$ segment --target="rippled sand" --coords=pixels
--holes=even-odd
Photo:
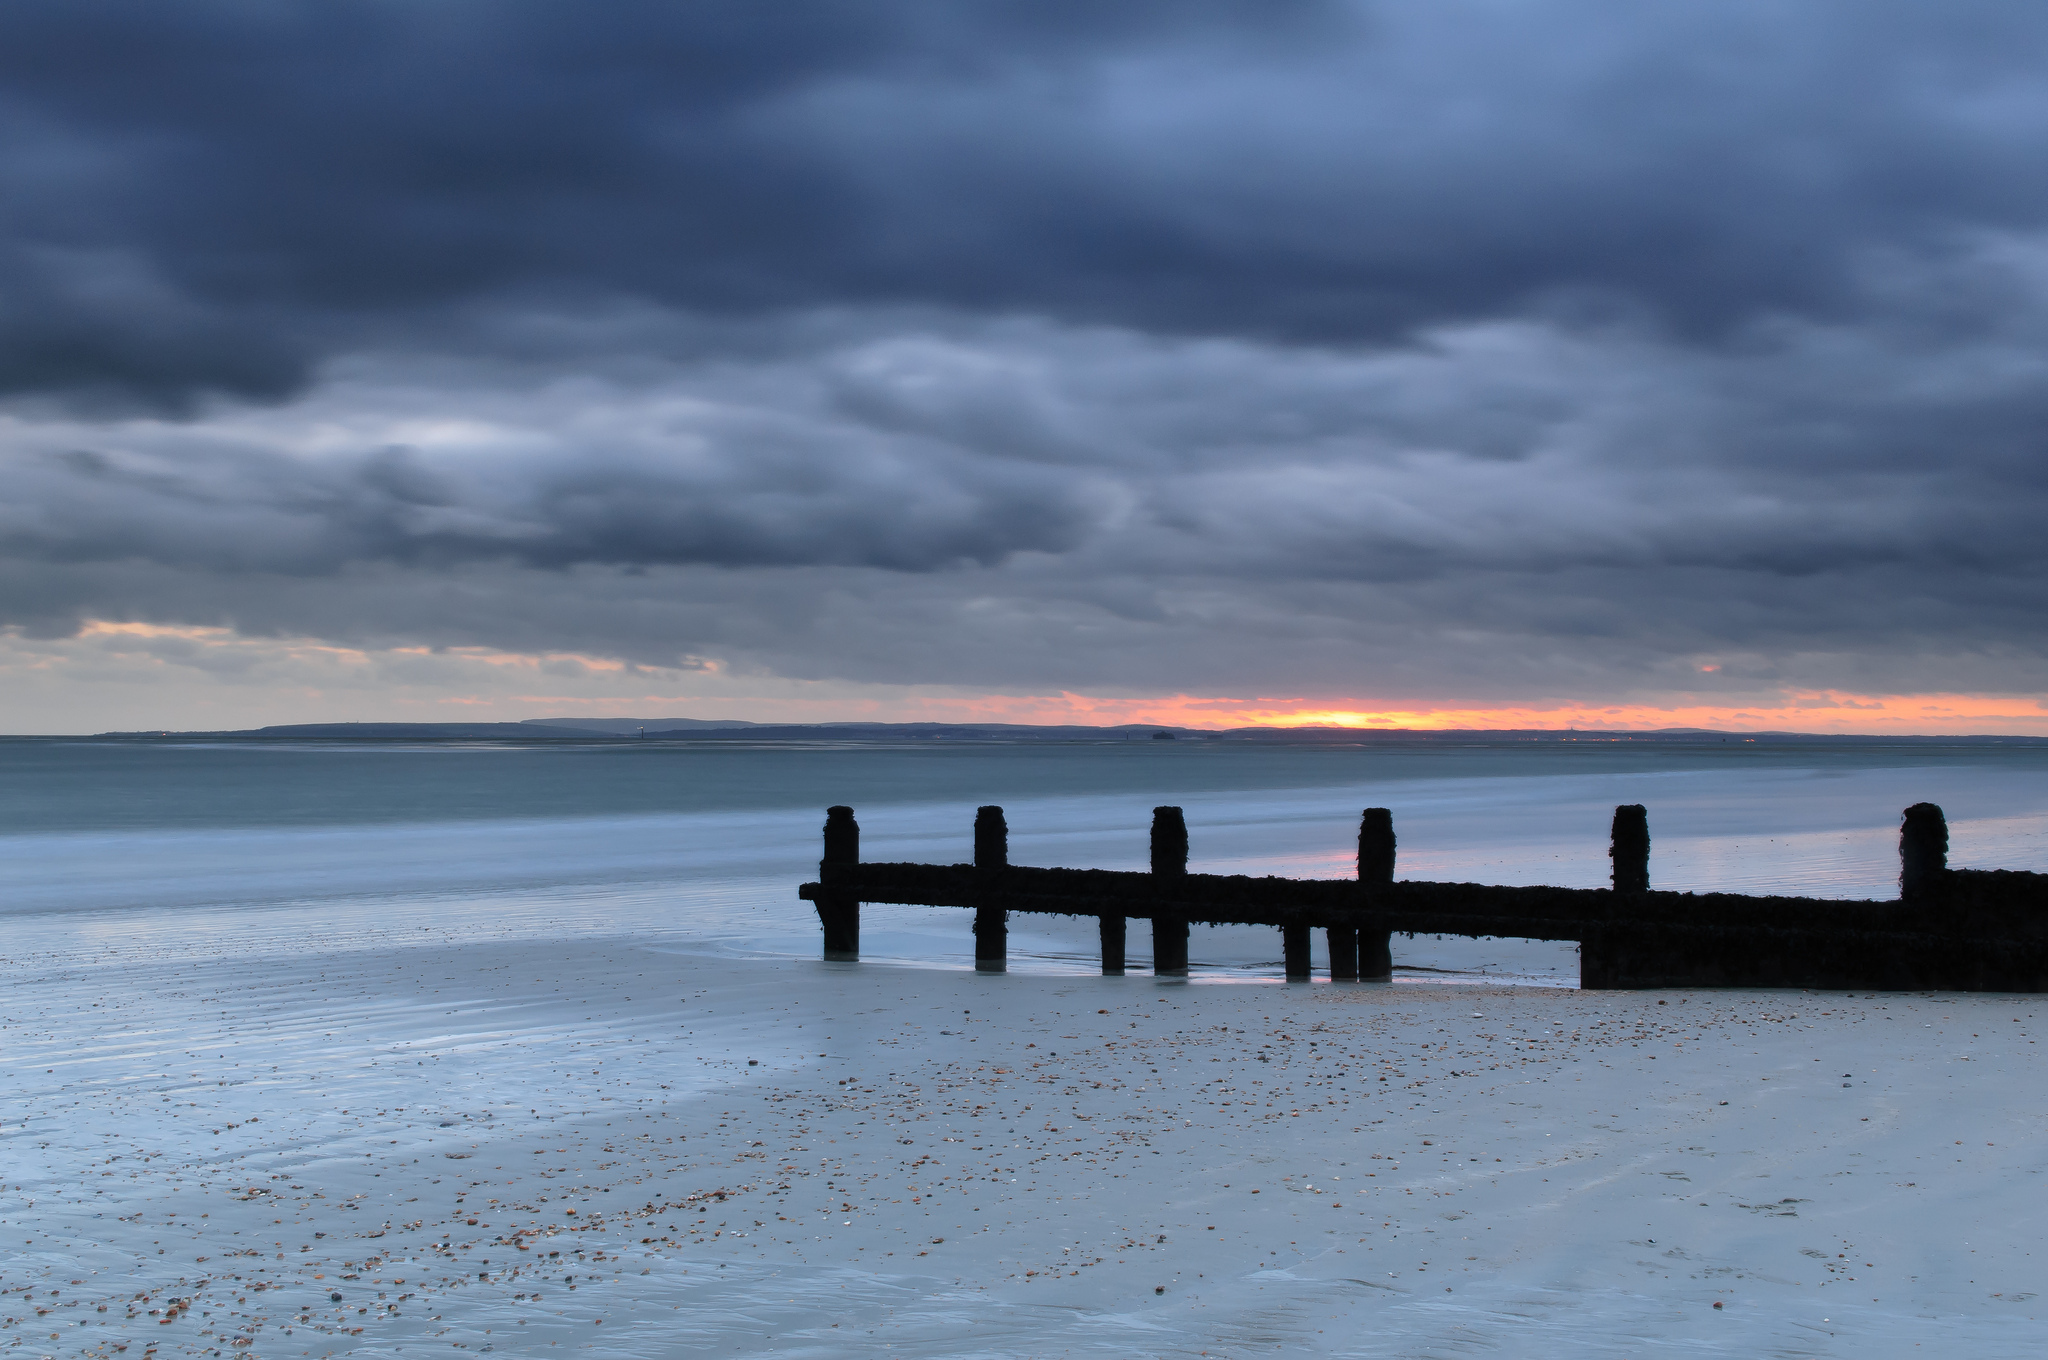
[[[0,1343],[23,1355],[410,1354],[1219,1355],[2036,1355],[2046,1339],[2037,1242],[2045,1136],[2038,999],[1747,992],[1626,994],[1493,986],[1217,985],[705,958],[627,937],[160,958],[113,940],[7,963],[0,1118]]]

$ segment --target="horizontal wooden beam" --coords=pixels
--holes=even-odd
[[[1190,874],[1158,878],[1145,872],[1009,867],[991,871],[968,865],[860,863],[828,866],[825,884],[803,884],[799,896],[814,901],[822,891],[865,902],[956,907],[1084,917],[1180,918],[1196,924],[1389,930],[1403,933],[1579,940],[1603,926],[1650,925],[1688,929],[1762,928],[1956,934],[1959,922],[1920,903],[1681,893],[1616,893],[1610,890],[1403,881],[1371,886],[1352,880]]]

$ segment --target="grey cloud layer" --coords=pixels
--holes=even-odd
[[[1397,583],[1465,571],[1706,568],[1784,577],[1891,566],[1934,574],[2038,567],[2048,543],[2030,531],[2040,509],[2034,432],[2048,415],[2047,357],[2031,332],[1947,352],[1945,380],[1919,351],[1837,328],[1814,328],[1756,353],[1706,355],[1627,332],[1592,337],[1519,322],[1439,332],[1426,348],[1364,354],[1011,324],[907,333],[894,318],[883,332],[800,353],[543,381],[493,361],[415,366],[401,357],[357,361],[285,408],[220,407],[194,420],[25,421],[14,430],[15,506],[0,523],[13,550],[68,561],[138,559],[177,569],[318,574],[358,565],[865,567],[927,572],[1046,554],[1085,572]]]
[[[0,7],[0,466],[0,622],[55,633],[98,615],[374,640],[593,650],[660,664],[704,654],[800,676],[995,684],[1590,695],[1764,683],[2042,688],[2043,431],[2048,429],[2048,12],[2011,4],[1318,4],[469,5]]]
[[[197,420],[24,421],[9,436],[15,492],[0,528],[9,558],[40,565],[4,593],[19,623],[59,632],[86,614],[187,619],[282,632],[316,626],[330,636],[593,650],[656,664],[713,654],[803,676],[1151,687],[1456,683],[1510,693],[1518,679],[1718,687],[1692,663],[1740,652],[1750,680],[1791,654],[1827,653],[1844,675],[1929,674],[1928,654],[1971,655],[1947,674],[2009,684],[2039,670],[2043,494],[2022,433],[2043,413],[2036,328],[2048,328],[2047,292],[2027,325],[1929,361],[1918,345],[1847,327],[1809,327],[1757,352],[1709,355],[1627,330],[1592,336],[1519,321],[1439,332],[1419,347],[1360,353],[1011,323],[840,322],[783,352],[562,376],[493,359],[356,358],[296,402],[272,409],[222,405]],[[1952,433],[1991,409],[2006,415],[1954,457]]]

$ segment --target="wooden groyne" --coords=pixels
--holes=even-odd
[[[1265,925],[1280,930],[1287,978],[1310,980],[1310,931],[1326,932],[1332,981],[1386,978],[1392,971],[1391,938],[1395,933],[1578,941],[1585,988],[1746,986],[1840,989],[2048,991],[2048,874],[1949,869],[1947,828],[1941,808],[1923,802],[1904,811],[1899,898],[1868,901],[1654,891],[1649,884],[1649,820],[1640,804],[1617,807],[1611,829],[1612,887],[1594,890],[1395,880],[1396,838],[1389,809],[1366,809],[1360,822],[1356,879],[1298,879],[1188,873],[1188,832],[1179,807],[1154,809],[1150,872],[1023,867],[1009,864],[1006,821],[1000,806],[977,810],[972,865],[863,863],[853,809],[828,808],[819,880],[798,891],[818,909],[826,960],[857,961],[861,902],[971,908],[978,971],[1003,971],[1011,912],[1097,917],[1104,974],[1125,972],[1127,922],[1150,922],[1155,975],[1186,974],[1189,925]]]

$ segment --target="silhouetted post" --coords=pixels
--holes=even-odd
[[[1369,903],[1376,889],[1393,883],[1396,852],[1396,840],[1389,808],[1369,808],[1364,810],[1360,826],[1358,849],[1358,875]],[[1364,929],[1358,933],[1358,977],[1363,978],[1385,978],[1391,975],[1390,931]]]
[[[1646,893],[1650,890],[1649,867],[1650,843],[1646,809],[1643,805],[1621,805],[1616,807],[1612,818],[1610,854],[1612,890],[1617,893],[1632,894]]]
[[[1355,980],[1358,976],[1358,943],[1359,933],[1355,928],[1331,926],[1325,930],[1330,961],[1330,975],[1332,980]]]
[[[1188,853],[1188,838],[1182,809],[1178,807],[1156,807],[1151,830],[1151,866],[1156,894],[1176,886],[1172,881],[1185,878]],[[1152,919],[1154,974],[1185,974],[1188,968],[1187,955],[1188,929],[1186,920],[1180,917],[1155,915]]]
[[[973,929],[975,940],[975,966],[977,972],[1006,972],[1007,932],[1007,912],[1001,907],[977,906]],[[974,828],[975,867],[983,874],[991,877],[1008,867],[1006,822],[1001,806],[978,807]]]
[[[850,806],[829,807],[823,833],[824,850],[820,865],[820,893],[816,903],[823,934],[823,959],[830,961],[857,961],[859,954],[859,902],[847,882],[851,867],[859,864],[859,829]]]
[[[1307,981],[1311,978],[1310,926],[1282,926],[1285,977],[1290,981]]]
[[[1103,975],[1122,976],[1126,970],[1126,916],[1104,914],[1099,919],[1099,925]]]
[[[1919,803],[1904,810],[1900,839],[1901,873],[1901,898],[1907,900],[1925,900],[1938,895],[1947,872],[1948,832],[1943,811],[1937,804]]]

